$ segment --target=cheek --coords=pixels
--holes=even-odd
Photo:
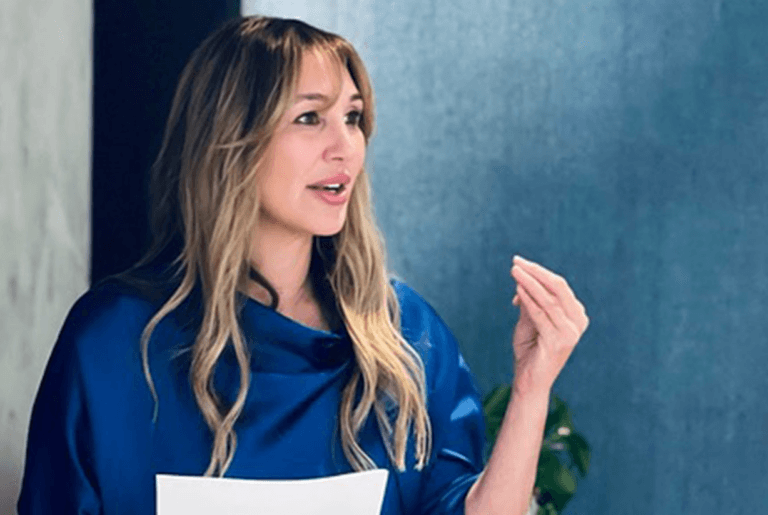
[[[306,147],[292,142],[284,142],[274,155],[269,169],[269,173],[265,182],[268,190],[272,193],[283,197],[288,196],[297,196],[309,182],[312,177],[308,177],[308,170],[311,170],[311,156]]]
[[[358,170],[363,166],[365,160],[366,154],[366,148],[364,136],[361,134],[357,140],[356,145],[357,149],[355,154],[356,158],[356,166]]]

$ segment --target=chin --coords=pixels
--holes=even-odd
[[[332,236],[340,232],[346,222],[346,206],[335,216],[325,216],[321,218],[319,217],[313,220],[310,226],[311,228],[311,233],[316,236]]]
[[[313,233],[316,236],[333,236],[337,234],[343,229],[344,223],[336,224],[328,225],[321,227],[316,227]]]

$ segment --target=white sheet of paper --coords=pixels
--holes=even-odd
[[[169,475],[156,474],[157,515],[380,515],[388,474],[388,469],[378,469],[370,471],[357,472],[322,478],[297,480],[258,480]]]

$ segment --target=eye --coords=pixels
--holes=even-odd
[[[346,123],[355,126],[359,126],[362,120],[363,112],[358,110],[353,110],[347,114],[346,119]]]
[[[302,114],[294,120],[294,123],[306,125],[317,125],[320,120],[319,116],[317,112],[311,111],[313,112],[307,112]]]

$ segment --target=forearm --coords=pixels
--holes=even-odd
[[[520,393],[514,389],[491,455],[483,473],[471,488],[465,502],[465,515],[523,515],[527,513],[531,500],[547,414],[550,392]]]

